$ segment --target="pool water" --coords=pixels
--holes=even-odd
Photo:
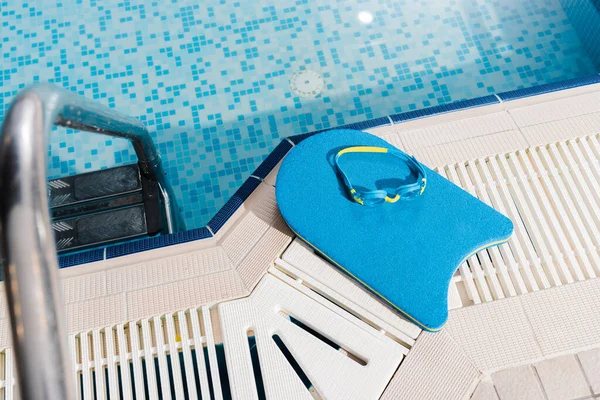
[[[134,1],[66,0],[49,5],[47,1],[0,2],[1,25],[0,46],[0,115],[4,114],[14,94],[27,84],[36,81],[51,81],[143,120],[153,134],[189,229],[204,226],[283,137],[471,98],[598,73],[600,69],[600,53],[596,38],[600,37],[600,0],[499,0],[307,1]],[[126,141],[61,129],[50,140],[49,177],[57,177],[135,162],[135,152]]]

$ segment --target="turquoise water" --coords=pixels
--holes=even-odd
[[[600,35],[599,0],[501,1],[344,1],[242,2],[66,0],[52,4],[43,1],[1,2],[0,116],[19,89],[34,81],[51,81],[143,120],[153,134],[189,229],[204,226],[283,137],[451,102],[598,73],[600,64],[597,40]],[[59,128],[51,138],[49,176],[57,177],[135,162],[135,153],[127,142]]]

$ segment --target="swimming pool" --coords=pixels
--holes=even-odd
[[[458,1],[331,1],[326,4],[304,0],[291,2],[191,1],[125,1],[67,0],[46,6],[41,0],[18,4],[0,1],[1,28],[0,111],[3,115],[16,91],[33,81],[51,81],[144,120],[152,133],[189,228],[203,227],[283,137],[451,102],[598,73],[600,69],[600,53],[596,38],[600,37],[600,0]],[[49,177],[57,177],[135,162],[135,153],[126,141],[63,130],[51,137]]]

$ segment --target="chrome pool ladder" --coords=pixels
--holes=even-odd
[[[47,140],[54,125],[128,139],[132,144],[137,155],[140,172],[147,178],[158,183],[166,215],[167,231],[172,232],[184,229],[178,206],[164,172],[159,155],[147,129],[138,119],[121,115],[114,110],[90,101],[73,93],[48,84],[37,84],[25,89],[16,97],[5,116],[0,141],[0,238],[4,279],[11,323],[11,330],[20,399],[74,399],[75,395],[67,347],[65,317],[57,278],[58,262],[50,221],[46,186]]]

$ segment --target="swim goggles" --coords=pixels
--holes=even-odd
[[[409,156],[399,150],[381,147],[363,146],[346,147],[336,154],[334,162],[352,199],[361,205],[369,207],[385,203],[395,203],[398,201],[412,200],[422,195],[425,190],[427,181],[426,173],[425,169],[413,156]],[[417,178],[415,182],[401,185],[390,192],[383,190],[369,190],[365,191],[354,188],[345,172],[340,165],[339,161],[342,156],[351,153],[382,153],[392,155],[405,162],[411,171]]]

